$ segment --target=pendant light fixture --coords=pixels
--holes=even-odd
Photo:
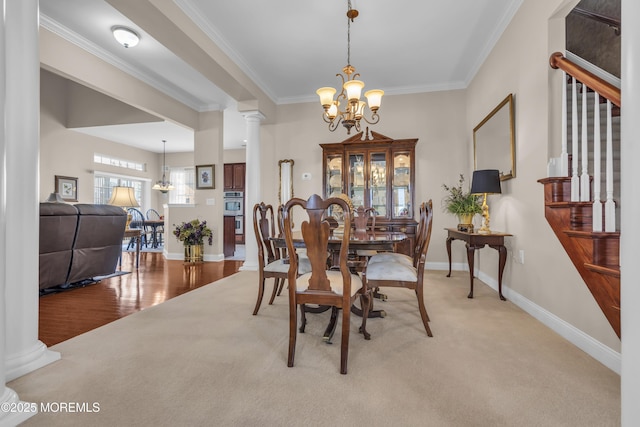
[[[152,189],[157,190],[164,194],[165,194],[169,191],[174,189],[173,185],[168,181],[167,182],[165,173],[166,169],[166,140],[163,140],[163,166],[162,171],[163,171],[161,180],[156,182]]]
[[[347,130],[347,134],[350,134],[351,127],[355,127],[356,131],[360,131],[360,120],[364,119],[368,124],[376,124],[379,120],[378,112],[384,91],[375,89],[368,91],[364,94],[368,101],[368,106],[371,113],[371,121],[365,117],[365,102],[360,100],[361,92],[365,85],[363,81],[357,79],[360,75],[350,63],[350,24],[358,16],[359,12],[351,7],[351,0],[348,0],[347,21],[347,64],[342,70],[346,76],[339,74],[335,74],[342,79],[342,88],[336,99],[332,99],[337,90],[332,87],[320,87],[316,92],[324,109],[323,116],[324,121],[329,123],[329,130],[334,132],[340,122]],[[340,110],[342,101],[345,109]]]

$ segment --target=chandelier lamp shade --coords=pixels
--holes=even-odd
[[[135,47],[139,42],[140,38],[138,34],[133,30],[127,27],[121,26],[115,26],[111,29],[113,35],[117,42],[121,44],[124,48]]]
[[[342,70],[344,74],[336,74],[342,81],[341,91],[334,100],[337,90],[332,87],[320,87],[316,92],[320,98],[320,102],[324,110],[322,119],[329,124],[329,130],[334,132],[340,123],[347,129],[347,134],[350,134],[351,128],[355,127],[356,131],[360,131],[360,125],[361,119],[370,124],[377,124],[380,118],[378,112],[384,91],[378,89],[370,90],[364,93],[367,102],[360,100],[365,83],[358,79],[360,75],[350,63],[350,23],[358,16],[359,12],[351,7],[351,0],[348,0],[347,21],[347,64]],[[371,113],[370,120],[365,115],[365,109],[367,105]]]
[[[163,140],[163,165],[162,169],[163,171],[162,175],[162,179],[156,182],[152,188],[153,190],[157,190],[164,194],[165,194],[169,191],[174,189],[174,187],[170,182],[166,180],[166,173],[165,175],[166,167],[166,140]]]

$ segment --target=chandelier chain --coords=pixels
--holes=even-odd
[[[347,52],[347,65],[350,65],[350,24],[353,19],[349,17],[349,12],[350,12],[352,8],[351,4],[351,0],[348,0],[348,13],[347,11],[348,24],[347,29],[348,27],[347,36],[347,42],[348,47]]]

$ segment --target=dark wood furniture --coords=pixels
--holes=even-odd
[[[255,236],[258,243],[258,260],[259,264],[258,269],[259,274],[258,295],[253,315],[258,313],[264,295],[265,281],[268,278],[274,278],[273,290],[268,304],[272,305],[276,295],[280,295],[289,272],[289,260],[284,258],[280,248],[277,247],[273,238],[276,236],[274,215],[274,211],[272,205],[266,205],[262,202],[255,205],[253,209],[253,224]],[[310,265],[306,259],[300,259],[298,271],[301,275],[310,271]]]
[[[414,219],[415,173],[415,146],[418,139],[393,139],[375,132],[365,135],[361,132],[339,143],[320,144],[323,150],[323,197],[327,197],[345,194],[351,199],[355,208],[360,206],[376,209],[376,228],[383,230],[401,232],[407,234],[407,240],[397,250],[412,256],[417,223]]]
[[[289,292],[289,333],[288,366],[293,367],[297,337],[298,311],[296,307],[300,306],[301,322],[299,332],[304,333],[306,324],[305,309],[306,304],[317,304],[323,306],[331,306],[342,310],[341,353],[340,372],[346,375],[350,332],[350,309],[356,297],[362,293],[362,283],[360,277],[352,273],[347,265],[347,257],[351,232],[351,215],[344,215],[344,232],[340,239],[339,270],[327,270],[327,253],[331,232],[329,223],[325,219],[327,209],[336,204],[346,213],[349,209],[347,202],[340,198],[330,198],[323,200],[319,195],[313,195],[307,200],[293,198],[286,203],[283,214],[285,239],[290,263],[288,274]],[[306,254],[311,266],[311,272],[298,276],[298,264],[300,258],[296,252],[297,248],[294,244],[291,213],[294,208],[301,208],[305,210],[308,216],[301,225],[301,231],[306,249]]]
[[[476,249],[480,249],[487,245],[492,248],[497,250],[499,254],[498,277],[498,292],[501,300],[507,300],[502,294],[502,278],[507,256],[507,251],[504,245],[504,237],[512,235],[510,234],[495,232],[488,234],[471,233],[460,231],[454,228],[446,228],[448,235],[446,242],[446,246],[449,260],[449,272],[446,277],[451,276],[451,241],[456,240],[461,240],[466,242],[467,254],[467,258],[469,267],[470,283],[470,291],[467,298],[473,298],[474,260],[474,254]]]
[[[236,190],[243,191],[245,187],[245,175],[246,163],[227,163],[229,164],[224,164],[223,181],[224,190]]]
[[[372,300],[370,296],[380,287],[399,287],[414,290],[417,298],[419,311],[428,337],[433,337],[432,333],[428,323],[430,320],[425,307],[424,300],[423,285],[426,256],[431,236],[433,212],[431,200],[421,205],[420,214],[419,232],[416,238],[415,252],[412,259],[407,257],[403,254],[393,253],[386,253],[374,255],[370,258],[366,268],[362,275],[364,290],[363,295],[367,297],[367,302],[372,309]],[[371,339],[366,329],[366,317],[363,317],[362,333],[365,335],[365,339]]]
[[[230,257],[234,255],[235,251],[235,216],[230,216],[228,215],[223,217],[223,252],[225,257]]]
[[[401,232],[379,231],[370,231],[365,233],[352,231],[348,245],[348,253],[351,253],[363,250],[369,250],[377,252],[383,252],[387,254],[393,253],[398,246],[407,240],[407,235]],[[339,269],[340,261],[340,252],[343,245],[343,235],[338,233],[334,234],[331,228],[332,218],[327,216],[326,220],[330,225],[330,234],[327,245],[327,250],[330,254],[330,268]],[[332,313],[331,320],[324,333],[324,340],[330,343],[334,332],[337,320],[337,312]],[[299,232],[292,232],[293,244],[295,248],[305,248],[306,244]],[[277,248],[286,247],[286,243],[283,234],[271,239]],[[368,318],[385,317],[386,314],[384,310],[377,310],[369,309]],[[329,307],[322,306],[318,307],[306,307],[306,312],[318,313],[326,311]],[[355,306],[351,306],[351,312],[359,316],[363,316],[363,311]],[[359,265],[355,265],[348,260],[347,265],[353,272],[359,269]],[[384,300],[386,297],[375,292],[373,296]],[[397,255],[406,256],[398,253]]]

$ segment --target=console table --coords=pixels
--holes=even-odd
[[[449,272],[447,277],[451,277],[451,241],[456,240],[462,240],[466,242],[467,254],[470,278],[470,292],[467,298],[473,298],[474,261],[474,254],[476,249],[480,249],[487,245],[492,248],[497,250],[499,254],[498,279],[498,291],[500,299],[504,301],[506,299],[502,294],[502,278],[507,256],[507,251],[504,245],[504,237],[513,235],[499,232],[494,232],[487,234],[471,233],[457,230],[456,228],[446,228],[448,235],[446,242],[446,246],[449,260]]]

